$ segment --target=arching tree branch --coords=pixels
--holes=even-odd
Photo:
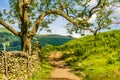
[[[74,24],[79,24],[75,21],[77,20],[75,20],[69,16],[61,10],[57,9],[59,10],[49,10],[39,15],[39,16],[35,22],[34,21],[34,25],[32,29],[32,34],[33,32],[34,36],[37,31],[39,27],[39,24],[43,22],[42,21],[46,15],[51,14],[57,14],[65,18],[69,21]]]
[[[120,24],[120,22],[112,22],[112,24]]]
[[[10,26],[5,22],[1,20],[0,19],[0,24],[10,31],[14,34],[18,36],[19,36],[19,32],[17,32],[14,28]]]

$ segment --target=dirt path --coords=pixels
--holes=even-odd
[[[52,53],[50,56],[50,61],[51,65],[55,68],[54,69],[51,73],[50,78],[50,80],[83,80],[83,79],[78,77],[72,73],[70,68],[67,66],[66,67],[64,61],[63,61],[60,59],[62,56],[60,52],[56,52],[58,53]]]

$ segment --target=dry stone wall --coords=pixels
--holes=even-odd
[[[40,65],[38,53],[34,53],[31,55],[27,55],[29,54],[19,51],[15,51],[7,52],[1,51],[0,54],[0,80],[5,80],[3,79],[8,80],[28,80],[28,78],[32,76],[32,73],[37,73],[39,71]]]

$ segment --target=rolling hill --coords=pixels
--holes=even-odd
[[[54,34],[46,35],[41,35],[39,34],[34,37],[32,42],[34,43],[34,41],[39,41],[41,46],[43,47],[44,46],[47,44],[54,45],[54,46],[63,45],[61,44],[65,43],[70,40],[75,39],[67,36],[63,36]],[[7,47],[7,50],[20,50],[20,43],[21,45],[20,38],[19,37],[14,35],[10,32],[4,28],[0,28],[0,50],[3,50],[2,45],[2,43],[6,42],[10,42],[10,47]]]
[[[97,34],[97,36],[89,35],[79,39],[75,39],[68,42],[60,46],[56,46],[52,47],[54,48],[53,50],[50,45],[44,48],[48,49],[50,48],[46,48],[49,47],[54,51],[59,51],[63,53],[63,58],[62,58],[67,64],[69,66],[73,69],[73,72],[77,75],[81,77],[84,77],[84,80],[120,80],[120,30],[112,30],[114,31],[105,32]],[[81,75],[84,73],[84,76]],[[44,50],[45,52],[45,49]]]

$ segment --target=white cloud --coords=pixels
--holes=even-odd
[[[90,8],[90,9],[94,7],[96,4],[97,6],[97,0],[91,0],[88,4]]]
[[[116,8],[113,12],[114,13],[110,15],[110,18],[114,21],[115,21],[119,22],[120,20],[120,14],[119,16],[120,12],[120,8]],[[115,17],[117,18],[114,18]]]
[[[119,15],[120,11],[120,8],[116,8],[118,9],[114,10],[113,14],[118,15]]]
[[[79,38],[81,37],[80,34],[73,34],[72,37]]]
[[[96,14],[93,14],[91,18],[90,18],[88,22],[90,23],[94,23],[96,19]]]
[[[78,10],[83,10],[85,8],[77,4],[75,4],[74,8]]]

